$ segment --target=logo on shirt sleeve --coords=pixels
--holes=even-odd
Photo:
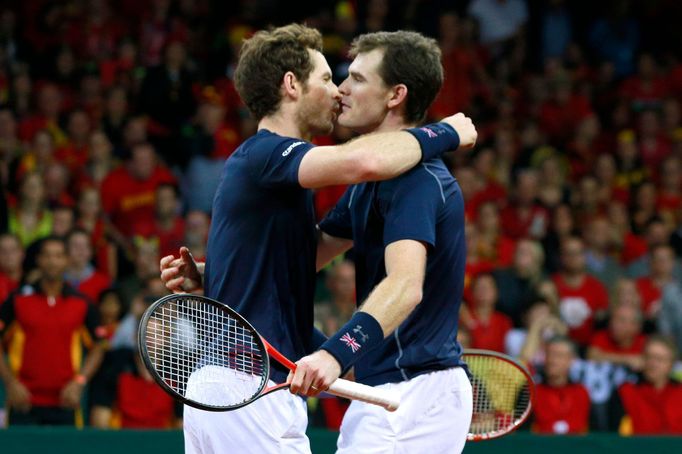
[[[295,142],[293,143],[288,147],[285,150],[282,154],[283,157],[285,157],[290,154],[293,149],[305,143],[306,142],[300,141],[299,142]]]
[[[340,341],[344,342],[351,349],[353,353],[357,352],[361,347],[361,346],[354,337],[353,337],[349,335],[351,334],[347,333],[340,337]]]

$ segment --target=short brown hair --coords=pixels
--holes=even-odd
[[[384,53],[379,72],[385,83],[390,86],[401,84],[407,85],[408,90],[405,114],[405,120],[409,122],[420,122],[425,118],[426,112],[438,93],[443,83],[443,70],[441,62],[441,52],[435,40],[411,31],[397,31],[395,32],[378,32],[361,35],[352,42],[351,46],[350,55],[354,57],[358,54],[370,52],[376,49],[382,49]]]
[[[237,91],[248,108],[257,120],[273,113],[277,110],[281,102],[280,85],[285,72],[291,71],[304,85],[313,69],[313,64],[308,49],[322,51],[322,37],[319,31],[299,24],[291,24],[286,26],[264,31],[259,31],[244,42],[235,73],[235,83]]]

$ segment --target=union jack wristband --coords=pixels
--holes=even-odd
[[[413,128],[405,129],[405,131],[410,133],[417,139],[420,144],[422,155],[422,163],[433,158],[440,157],[444,152],[456,150],[459,146],[460,142],[459,136],[455,129],[447,123],[440,122]]]
[[[380,324],[373,316],[365,312],[356,312],[350,320],[337,333],[333,335],[322,344],[320,348],[327,351],[339,362],[343,374],[348,371],[359,358],[367,352],[371,350],[383,341],[384,334]]]

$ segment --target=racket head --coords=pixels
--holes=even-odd
[[[140,321],[138,332],[138,345],[141,358],[154,379],[169,395],[190,406],[206,411],[228,411],[243,407],[260,397],[268,382],[270,369],[268,353],[262,339],[250,323],[227,305],[203,296],[188,294],[172,294],[159,299],[147,308]]]
[[[516,360],[508,356],[498,352],[474,349],[465,349],[462,356],[470,371],[473,394],[473,409],[472,420],[467,439],[471,441],[477,441],[498,438],[512,432],[522,425],[530,416],[535,396],[535,384],[528,370]]]

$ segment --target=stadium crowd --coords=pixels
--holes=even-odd
[[[233,87],[231,77],[242,39],[270,24],[302,21],[323,31],[327,58],[338,84],[345,78],[349,61],[346,52],[353,37],[366,32],[412,28],[436,38],[441,47],[446,82],[429,115],[434,120],[460,110],[473,118],[480,135],[475,151],[446,157],[466,200],[468,254],[465,297],[458,336],[465,347],[499,350],[522,360],[539,379],[535,411],[529,431],[560,434],[610,430],[624,434],[682,434],[682,387],[673,377],[682,373],[677,353],[682,350],[682,37],[677,30],[682,8],[675,0],[647,2],[612,0],[588,4],[558,0],[391,0],[259,1],[222,2],[206,0],[37,0],[29,2],[0,1],[0,302],[0,338],[10,372],[3,375],[5,407],[2,424],[84,424],[99,427],[178,427],[182,412],[155,384],[136,356],[136,323],[148,303],[167,293],[159,278],[158,260],[186,244],[198,259],[204,255],[212,198],[225,158],[256,129]],[[322,331],[333,334],[355,309],[353,262],[341,259],[320,275],[315,317]],[[337,429],[347,403],[333,397],[308,400],[312,423]],[[316,209],[320,219],[344,191],[343,186],[316,191]],[[353,134],[338,127],[333,136],[317,138],[319,145],[348,140]],[[47,409],[41,413],[25,413],[30,406]]]

